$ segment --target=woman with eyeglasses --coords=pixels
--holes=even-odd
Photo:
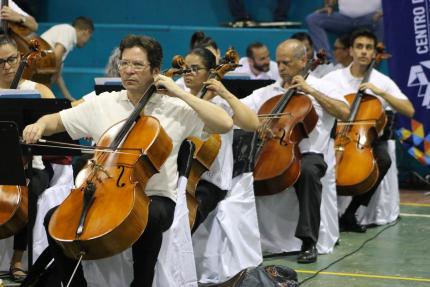
[[[209,100],[220,106],[229,113],[233,120],[235,125],[247,131],[255,131],[259,124],[257,115],[227,90],[221,82],[215,79],[209,79],[210,70],[216,67],[216,59],[213,53],[207,49],[203,48],[194,48],[185,58],[185,63],[187,70],[183,77],[186,88],[189,89],[191,94],[197,96],[204,85],[209,91],[204,95],[203,99]],[[221,135],[222,144],[219,153],[210,170],[204,173],[196,189],[196,196],[199,203],[195,222],[192,231],[193,233],[208,215],[226,195],[227,191],[232,188],[233,160],[232,144],[233,140],[233,129],[229,132]]]
[[[41,156],[34,156],[32,163],[32,176],[28,186],[29,194],[29,204],[32,204],[31,208],[32,214],[29,214],[29,223],[31,227],[34,223],[36,215],[37,205],[37,199],[44,191],[48,187],[50,179],[53,174],[52,168],[49,166],[45,167],[43,162]],[[21,62],[21,58],[14,41],[2,35],[0,37],[0,89],[9,89]],[[16,282],[21,282],[25,279],[26,273],[22,268],[22,262],[23,254],[26,249],[27,241],[27,227],[24,227],[19,233],[14,236],[14,251],[11,259],[10,268],[10,275]],[[42,98],[55,98],[51,90],[44,85],[27,80],[21,79],[17,89],[26,90],[36,90],[40,93]]]

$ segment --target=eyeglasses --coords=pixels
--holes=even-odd
[[[207,68],[198,66],[197,65],[193,65],[190,67],[186,67],[184,71],[186,73],[194,73],[194,74],[198,73],[199,70],[207,70]]]
[[[118,63],[118,69],[120,70],[124,70],[128,67],[135,71],[142,71],[149,67],[149,64],[146,64],[139,62],[124,60],[120,60]]]
[[[3,68],[4,68],[4,67],[6,63],[6,62],[11,66],[17,64],[18,60],[18,55],[14,55],[16,56],[11,56],[5,59],[0,59],[0,67]]]

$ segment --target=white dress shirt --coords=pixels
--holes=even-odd
[[[349,94],[356,93],[363,79],[364,78],[357,78],[352,75],[350,69],[351,69],[351,65],[348,67],[331,72],[321,79],[324,80],[329,81],[336,85],[340,91],[344,96]],[[385,75],[374,69],[371,73],[369,80],[372,84],[393,96],[399,99],[408,100],[407,96],[403,94],[397,85],[390,78]],[[370,90],[366,90],[366,93],[376,96],[381,102],[385,110],[392,110],[389,104],[381,97],[377,96]]]
[[[307,138],[305,138],[300,142],[299,147],[301,153],[311,152],[325,154],[329,145],[330,133],[333,126],[335,118],[322,108],[322,106],[311,96],[308,97],[312,100],[312,103],[318,116],[318,120],[316,126],[310,133]],[[270,85],[254,91],[252,94],[240,100],[253,110],[257,112],[264,103],[275,96],[285,94],[287,90],[281,87],[281,81],[278,81]],[[335,85],[327,81],[324,81],[313,76],[309,75],[306,80],[307,83],[314,88],[327,96],[334,99],[348,104],[347,102]]]
[[[150,99],[144,109],[145,115],[152,116],[158,119],[161,125],[172,140],[173,148],[171,153],[159,172],[151,177],[148,182],[145,191],[148,196],[155,195],[164,196],[169,198],[176,202],[178,173],[177,170],[177,156],[180,146],[184,139],[190,136],[201,136],[204,124],[195,111],[180,99],[159,94],[154,94]],[[91,137],[98,142],[103,133],[108,130],[111,126],[123,120],[127,119],[134,109],[134,105],[129,101],[126,89],[119,92],[102,93],[97,97],[92,98],[77,106],[60,112],[61,119],[66,130],[73,139],[77,139],[85,137]]]

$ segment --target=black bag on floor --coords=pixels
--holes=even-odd
[[[298,287],[297,274],[294,270],[286,266],[274,265],[269,266],[263,266],[253,267],[245,269],[240,272],[235,276],[226,282],[218,284],[199,284],[199,286],[204,287]]]

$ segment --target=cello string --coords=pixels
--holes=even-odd
[[[39,147],[46,147],[62,149],[71,150],[79,150],[85,153],[90,153],[97,152],[105,154],[114,153],[128,155],[138,155],[134,153],[121,152],[121,151],[106,149],[86,148],[78,147],[80,148],[74,147],[68,147],[51,145],[39,144],[27,144],[27,145]],[[142,151],[139,149],[131,149],[133,150]]]
[[[54,145],[75,147],[77,148],[81,148],[91,150],[89,149],[100,150],[111,150],[113,149],[109,147],[99,146],[90,146],[75,144],[62,142],[52,141],[42,139],[38,140],[42,143],[49,143]],[[139,151],[142,149],[136,148],[118,148],[114,150],[134,150]],[[42,145],[45,146],[49,146],[47,145]]]

